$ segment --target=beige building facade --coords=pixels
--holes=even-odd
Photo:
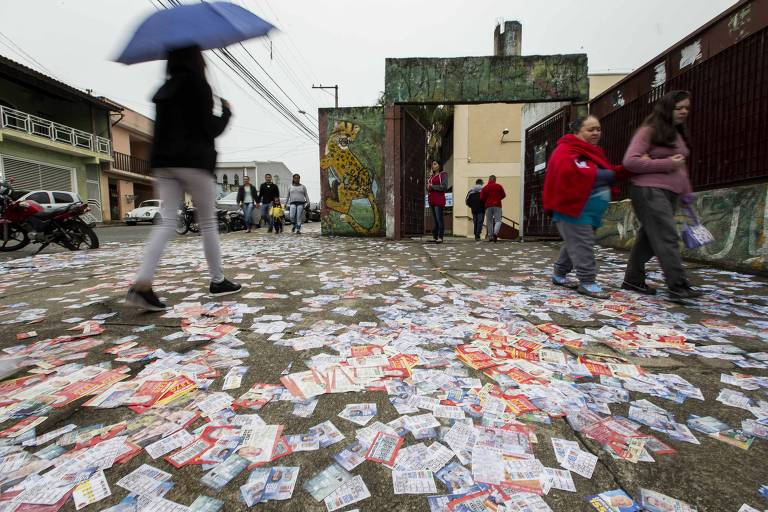
[[[114,114],[111,119],[112,127],[113,160],[110,165],[102,165],[100,181],[103,221],[122,222],[126,213],[138,206],[142,200],[154,199],[153,183],[155,179],[151,176],[150,161],[150,153],[154,124],[153,120],[123,106],[122,114]]]

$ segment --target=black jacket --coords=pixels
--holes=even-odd
[[[259,194],[262,203],[272,203],[275,198],[279,197],[280,194],[279,189],[275,183],[267,183],[265,182],[260,185]]]
[[[224,131],[231,115],[230,109],[224,108],[221,117],[213,116],[213,98],[211,89],[206,80],[202,67],[197,60],[201,57],[192,49],[175,50],[169,54],[168,65],[169,78],[154,96],[153,101],[156,105],[156,115],[150,165],[154,168],[165,167],[183,167],[207,169],[213,172],[215,167],[217,154],[213,140]]]
[[[245,194],[245,186],[243,185],[239,187],[236,198],[236,203],[239,204],[244,200]],[[260,203],[259,196],[254,185],[250,184],[249,186],[251,190],[252,203]]]
[[[473,214],[478,213],[483,213],[485,209],[484,201],[480,197],[480,191],[473,188],[468,193],[465,201],[466,205],[470,208]]]

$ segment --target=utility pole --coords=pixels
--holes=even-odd
[[[322,84],[318,86],[311,85],[313,89],[334,89],[335,91],[335,106],[337,109],[339,105],[338,100],[338,85],[330,86],[322,86]]]

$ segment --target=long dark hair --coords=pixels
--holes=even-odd
[[[659,146],[673,147],[678,134],[682,136],[687,145],[689,142],[689,134],[686,124],[675,125],[673,117],[675,106],[680,102],[691,97],[691,95],[688,91],[678,90],[667,92],[655,105],[653,112],[644,120],[643,125],[651,127],[653,130],[652,143]]]

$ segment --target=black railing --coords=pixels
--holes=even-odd
[[[691,91],[693,107],[689,122],[691,139],[690,177],[695,190],[729,187],[754,181],[768,180],[768,50],[768,29],[764,29],[733,45],[700,64],[691,67],[660,86],[602,117],[603,139],[601,143],[611,160],[617,164],[621,161],[634,133],[652,109],[657,98],[665,91],[682,89]],[[627,197],[626,185],[622,197]]]
[[[126,154],[114,151],[113,156],[114,160],[112,166],[116,169],[143,175],[150,175],[150,161],[142,159]]]

